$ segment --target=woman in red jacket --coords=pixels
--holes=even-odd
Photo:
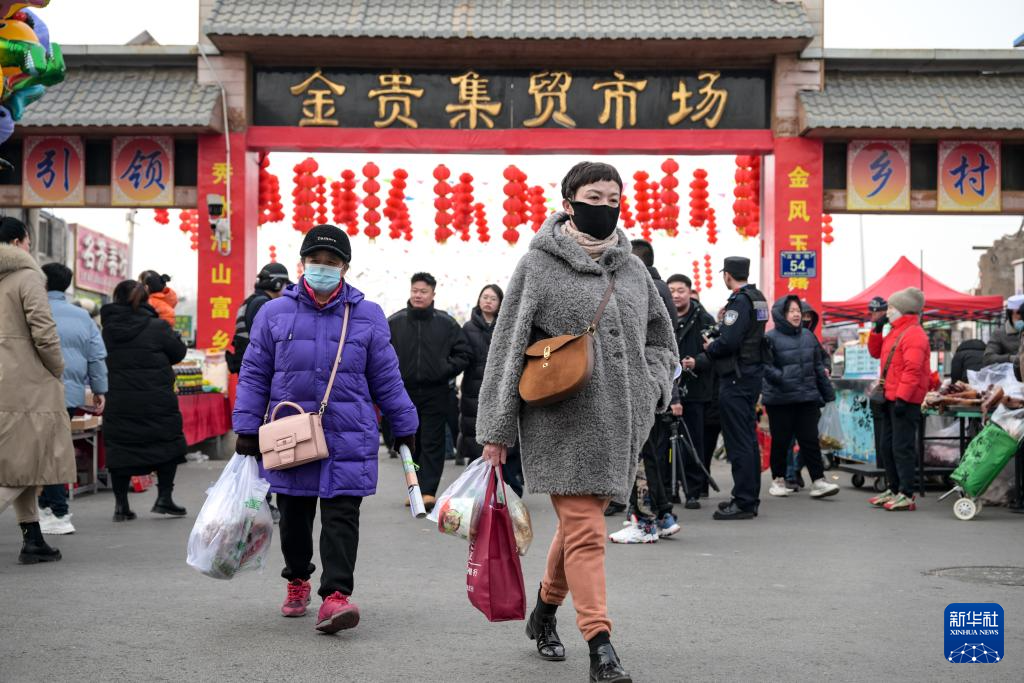
[[[918,436],[921,419],[921,405],[930,386],[931,378],[929,340],[919,321],[925,302],[923,292],[915,287],[895,292],[889,297],[887,316],[892,328],[884,338],[876,326],[869,339],[869,349],[873,357],[881,360],[886,403],[881,412],[882,419],[879,458],[886,472],[889,490],[869,500],[872,505],[889,510],[916,510],[914,492]]]

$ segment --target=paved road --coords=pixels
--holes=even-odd
[[[545,681],[586,681],[587,647],[573,627],[572,609],[563,609],[561,631],[568,648],[567,663],[539,661],[519,622],[490,625],[466,600],[463,573],[467,545],[411,519],[401,504],[403,491],[398,461],[382,461],[381,493],[364,504],[355,597],[364,617],[358,629],[331,638],[314,633],[314,616],[291,621],[277,615],[284,590],[280,555],[274,552],[268,571],[219,582],[200,575],[184,564],[185,542],[207,486],[224,463],[188,464],[178,474],[178,499],[190,509],[189,520],[158,519],[148,513],[155,492],[132,495],[138,521],[113,525],[111,493],[82,497],[72,506],[78,534],[56,540],[66,559],[56,565],[21,567],[15,563],[19,541],[11,512],[4,514],[0,537],[0,681],[134,680]],[[1006,609],[1006,661],[969,670],[971,680],[1019,680],[1024,652],[1024,587],[973,583],[925,574],[928,570],[965,565],[1024,565],[1024,517],[991,507],[970,524],[953,519],[949,504],[930,494],[917,513],[889,513],[865,507],[866,493],[852,489],[842,474],[843,491],[831,501],[813,501],[804,496],[763,502],[761,518],[752,522],[714,522],[709,509],[683,514],[683,533],[652,546],[610,546],[608,553],[610,608],[615,624],[614,642],[636,681],[731,680],[962,680],[967,672],[943,660],[943,608],[950,602],[997,601]],[[544,497],[529,496],[537,541],[523,563],[531,604],[553,528],[553,512]],[[728,481],[727,468],[716,462],[718,481]],[[457,475],[448,465],[445,482]]]

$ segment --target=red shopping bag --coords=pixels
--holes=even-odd
[[[476,534],[470,544],[467,565],[467,591],[470,602],[482,612],[490,622],[495,622],[525,619],[526,603],[524,581],[510,515],[505,502],[505,487],[500,468],[492,467]],[[501,485],[501,497],[499,501],[497,486],[498,481]]]

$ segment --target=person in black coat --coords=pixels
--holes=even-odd
[[[480,292],[477,304],[472,311],[470,320],[463,325],[463,331],[472,350],[472,360],[462,377],[460,404],[460,432],[457,450],[457,464],[468,464],[482,455],[483,447],[476,440],[476,424],[479,394],[483,379],[492,335],[499,313],[504,294],[497,284],[488,284]],[[519,496],[523,496],[523,477],[518,447],[509,448],[507,460],[503,467],[504,480]]]
[[[835,393],[827,376],[821,346],[813,333],[802,325],[803,310],[798,296],[787,296],[776,301],[771,311],[775,327],[766,334],[771,351],[771,362],[766,363],[762,394],[762,402],[768,414],[772,440],[771,461],[773,483],[769,491],[770,495],[783,497],[791,493],[785,481],[788,452],[794,437],[799,445],[802,460],[806,465],[812,479],[810,495],[815,498],[836,495],[839,486],[825,481],[819,442],[818,425],[821,407],[835,399]]]
[[[411,277],[410,299],[406,308],[392,315],[388,320],[391,333],[391,342],[397,354],[403,383],[418,412],[419,422],[414,461],[419,467],[419,481],[427,509],[432,508],[443,471],[446,446],[446,431],[452,408],[457,401],[453,384],[454,379],[469,367],[473,355],[462,328],[450,315],[434,308],[436,281],[429,273],[417,273]],[[457,440],[457,434],[452,434],[453,439]]]
[[[986,347],[985,343],[976,339],[970,339],[963,342],[958,346],[951,362],[951,381],[967,383],[967,371],[980,371],[984,365],[984,354]]]
[[[107,352],[109,388],[103,426],[107,463],[115,496],[114,522],[133,520],[137,516],[130,510],[127,497],[130,477],[156,471],[158,475],[158,496],[152,512],[183,517],[187,511],[173,502],[172,493],[177,464],[185,462],[186,444],[177,397],[174,391],[174,375],[172,366],[184,358],[187,350],[179,335],[172,330],[146,301],[147,293],[144,285],[128,279],[115,288],[112,302],[101,309],[102,333]]]

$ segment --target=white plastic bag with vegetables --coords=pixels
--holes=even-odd
[[[493,470],[482,458],[478,458],[465,468],[465,472],[440,495],[427,519],[437,524],[438,530],[443,534],[451,535],[471,541],[475,536],[486,493],[488,478]],[[507,484],[504,488],[519,555],[524,556],[528,550],[533,538],[530,514],[525,504]],[[497,495],[502,495],[500,486]]]
[[[220,579],[229,579],[242,570],[262,571],[269,551],[273,530],[273,520],[265,498],[270,484],[260,477],[256,459],[235,453],[217,481],[207,492],[207,498],[198,516],[187,543],[187,563],[205,575]]]

